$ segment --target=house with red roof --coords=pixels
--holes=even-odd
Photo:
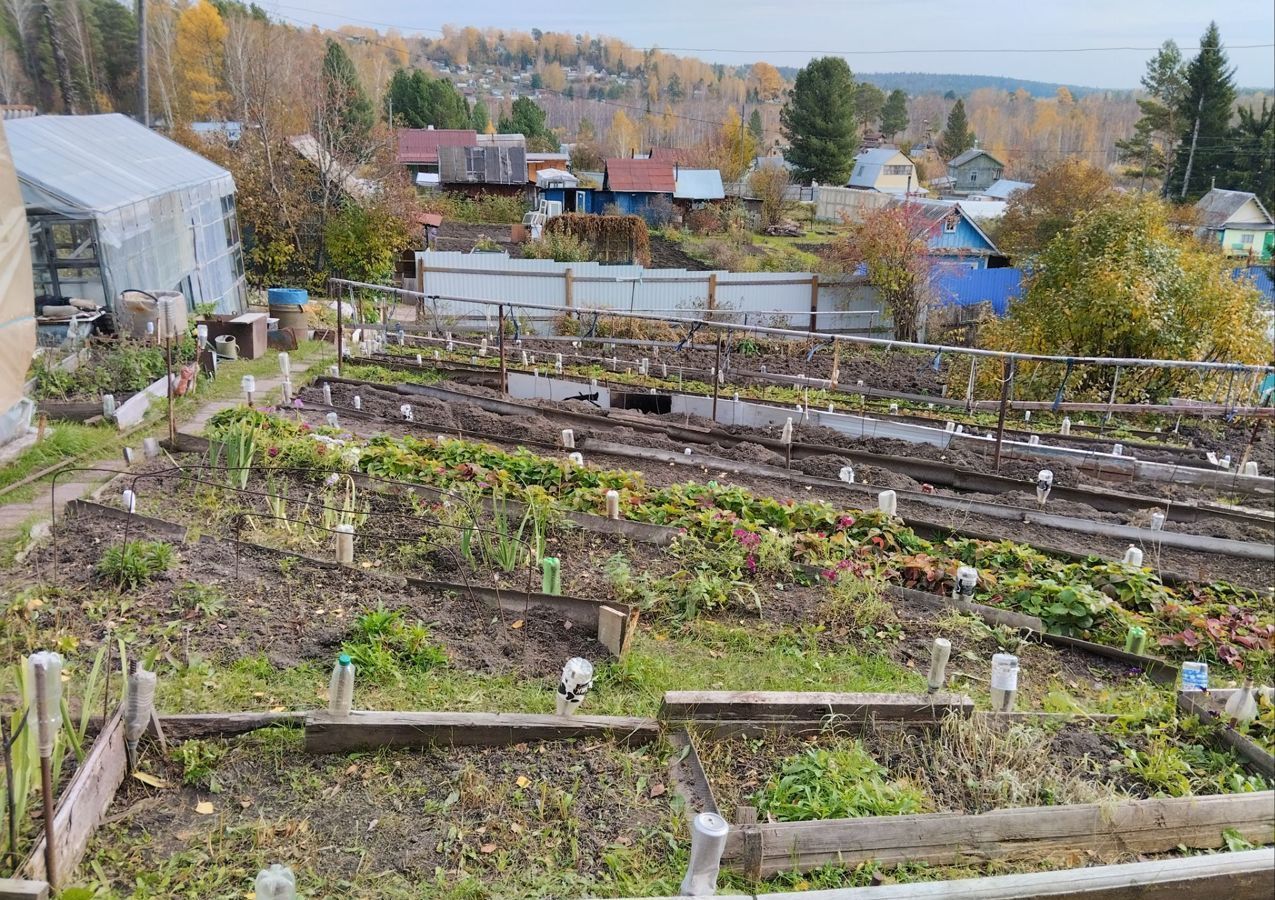
[[[408,168],[415,183],[418,175],[425,173],[437,175],[439,171],[439,147],[475,147],[478,143],[478,133],[472,129],[435,129],[431,127],[423,129],[401,128],[396,130],[397,161]]]
[[[667,207],[671,212],[673,195],[676,188],[676,180],[673,163],[666,160],[618,158],[607,160],[603,183],[603,204],[616,206],[621,213],[637,215],[650,219],[656,211],[652,204],[661,205],[667,202]]]

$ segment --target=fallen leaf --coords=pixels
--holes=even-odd
[[[143,783],[156,788],[162,788],[167,786],[167,782],[157,776],[144,772],[134,772],[133,777]]]
[[[196,805],[195,812],[200,815],[212,815],[214,812],[214,807],[212,803],[208,801],[202,801]]]
[[[524,829],[522,825],[516,822],[510,823],[510,829],[513,833],[518,834],[522,833]]]
[[[531,784],[530,780],[525,776],[521,775],[517,777],[516,782],[517,786],[521,788],[525,788]]]
[[[239,800],[239,804],[241,808],[246,809],[252,806],[253,802],[252,798],[243,798]]]
[[[358,764],[351,764],[345,771],[345,775],[352,775],[358,772]]]
[[[524,624],[524,620],[520,619],[512,623],[511,628],[518,629],[522,628]]]
[[[665,794],[667,789],[663,783],[656,783],[651,787],[650,794],[650,798],[656,798]]]
[[[493,853],[497,849],[497,845],[493,843],[489,843],[481,845],[480,850],[482,853],[487,854]]]

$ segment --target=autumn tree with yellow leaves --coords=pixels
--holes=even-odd
[[[181,64],[176,68],[177,82],[177,101],[174,112],[180,123],[215,119],[220,117],[230,98],[224,84],[224,67],[225,45],[228,29],[216,7],[207,0],[200,0],[181,11],[177,18],[175,46],[176,55]]]

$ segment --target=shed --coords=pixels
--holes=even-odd
[[[536,181],[538,199],[552,203],[559,203],[561,212],[591,213],[600,211],[594,208],[594,189],[585,184],[575,175],[563,169],[549,168],[538,171]]]
[[[905,154],[893,147],[882,147],[861,152],[855,159],[848,187],[901,195],[910,192],[922,192],[914,164]]]
[[[947,169],[948,176],[951,180],[950,189],[954,194],[972,194],[984,192],[1002,178],[1005,163],[981,148],[972,148],[960,154],[948,162]]]
[[[901,206],[906,205],[929,230],[928,244],[931,256],[938,261],[948,264],[980,269],[1005,266],[1007,260],[991,239],[978,225],[960,203],[949,201],[917,199],[894,199],[894,204]]]
[[[1275,252],[1275,221],[1254,193],[1213,188],[1195,204],[1201,218],[1201,236],[1210,238],[1219,244],[1224,255],[1247,259],[1250,263],[1269,262]]]
[[[479,134],[473,129],[436,129],[432,128],[420,129],[400,128],[395,133],[397,144],[397,161],[408,168],[413,175],[423,172],[438,173],[439,148],[444,146],[467,147],[477,146]]]
[[[36,306],[77,298],[112,307],[118,294],[128,288],[181,291],[191,309],[196,304],[213,304],[218,313],[241,313],[245,303],[245,280],[233,178],[230,173],[197,154],[119,114],[75,116],[38,116],[5,122],[30,229]]]
[[[989,198],[1008,201],[1013,196],[1022,191],[1029,190],[1034,187],[1033,183],[1001,178],[979,193]]]
[[[621,159],[607,159],[603,185],[605,195],[604,203],[613,203],[624,214],[633,214],[650,217],[652,201],[661,196],[666,197],[670,206],[676,184],[673,164],[666,161],[647,159]]]
[[[698,206],[710,201],[724,200],[725,192],[719,169],[694,169],[678,167],[675,171],[674,199],[692,207]]]

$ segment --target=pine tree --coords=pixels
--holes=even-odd
[[[748,129],[752,136],[757,146],[761,148],[764,138],[764,127],[759,109],[754,109],[751,114],[748,123]]]
[[[862,82],[856,85],[855,109],[861,126],[867,128],[880,120],[886,100],[886,95],[875,85],[868,82]]]
[[[1234,73],[1223,48],[1216,23],[1211,23],[1200,41],[1199,53],[1187,66],[1185,75],[1186,87],[1178,109],[1181,129],[1174,167],[1168,185],[1169,197],[1194,200],[1208,191],[1214,178],[1224,174],[1228,158],[1232,153],[1231,138],[1232,105],[1235,99]]]
[[[881,117],[881,131],[884,137],[891,140],[897,134],[906,130],[909,122],[907,104],[907,95],[902,89],[895,89],[890,93],[882,110]]]
[[[1116,142],[1118,158],[1129,165],[1124,174],[1138,178],[1142,187],[1150,177],[1159,180],[1163,191],[1166,187],[1179,135],[1179,109],[1185,89],[1185,70],[1180,51],[1175,42],[1168,40],[1147,64],[1147,71],[1140,81],[1148,96],[1137,100],[1142,113],[1131,138]]]
[[[944,131],[940,139],[939,148],[941,155],[946,159],[951,160],[974,146],[976,138],[968,123],[963,100],[958,99],[949,114],[946,123]]]
[[[352,62],[341,45],[328,38],[323,65],[323,79],[326,96],[325,129],[330,135],[330,143],[346,150],[355,157],[362,157],[369,150],[369,140],[375,117],[373,106],[362,88]]]
[[[528,150],[543,152],[556,151],[559,145],[558,139],[547,126],[545,111],[528,97],[520,97],[513,102],[509,117],[501,116],[498,128],[501,133],[522,133],[527,139]]]
[[[839,57],[823,57],[810,63],[798,73],[791,93],[781,113],[781,127],[790,147],[785,157],[793,164],[796,178],[805,182],[816,182],[843,185],[849,177],[858,143],[854,106],[855,91],[852,74],[846,61]]]
[[[392,77],[384,102],[387,119],[392,113],[395,124],[412,128],[462,129],[471,127],[471,113],[466,101],[448,80],[431,78],[422,70],[414,70],[410,74],[399,68]]]
[[[470,123],[472,128],[477,132],[482,133],[486,133],[491,121],[489,111],[485,103],[480,99],[476,99],[471,109]]]
[[[1267,210],[1275,209],[1275,107],[1269,107],[1264,97],[1260,111],[1252,107],[1241,107],[1238,111],[1238,120],[1232,132],[1232,154],[1227,162],[1225,174],[1218,177],[1219,186],[1235,190],[1249,191],[1255,194]]]

